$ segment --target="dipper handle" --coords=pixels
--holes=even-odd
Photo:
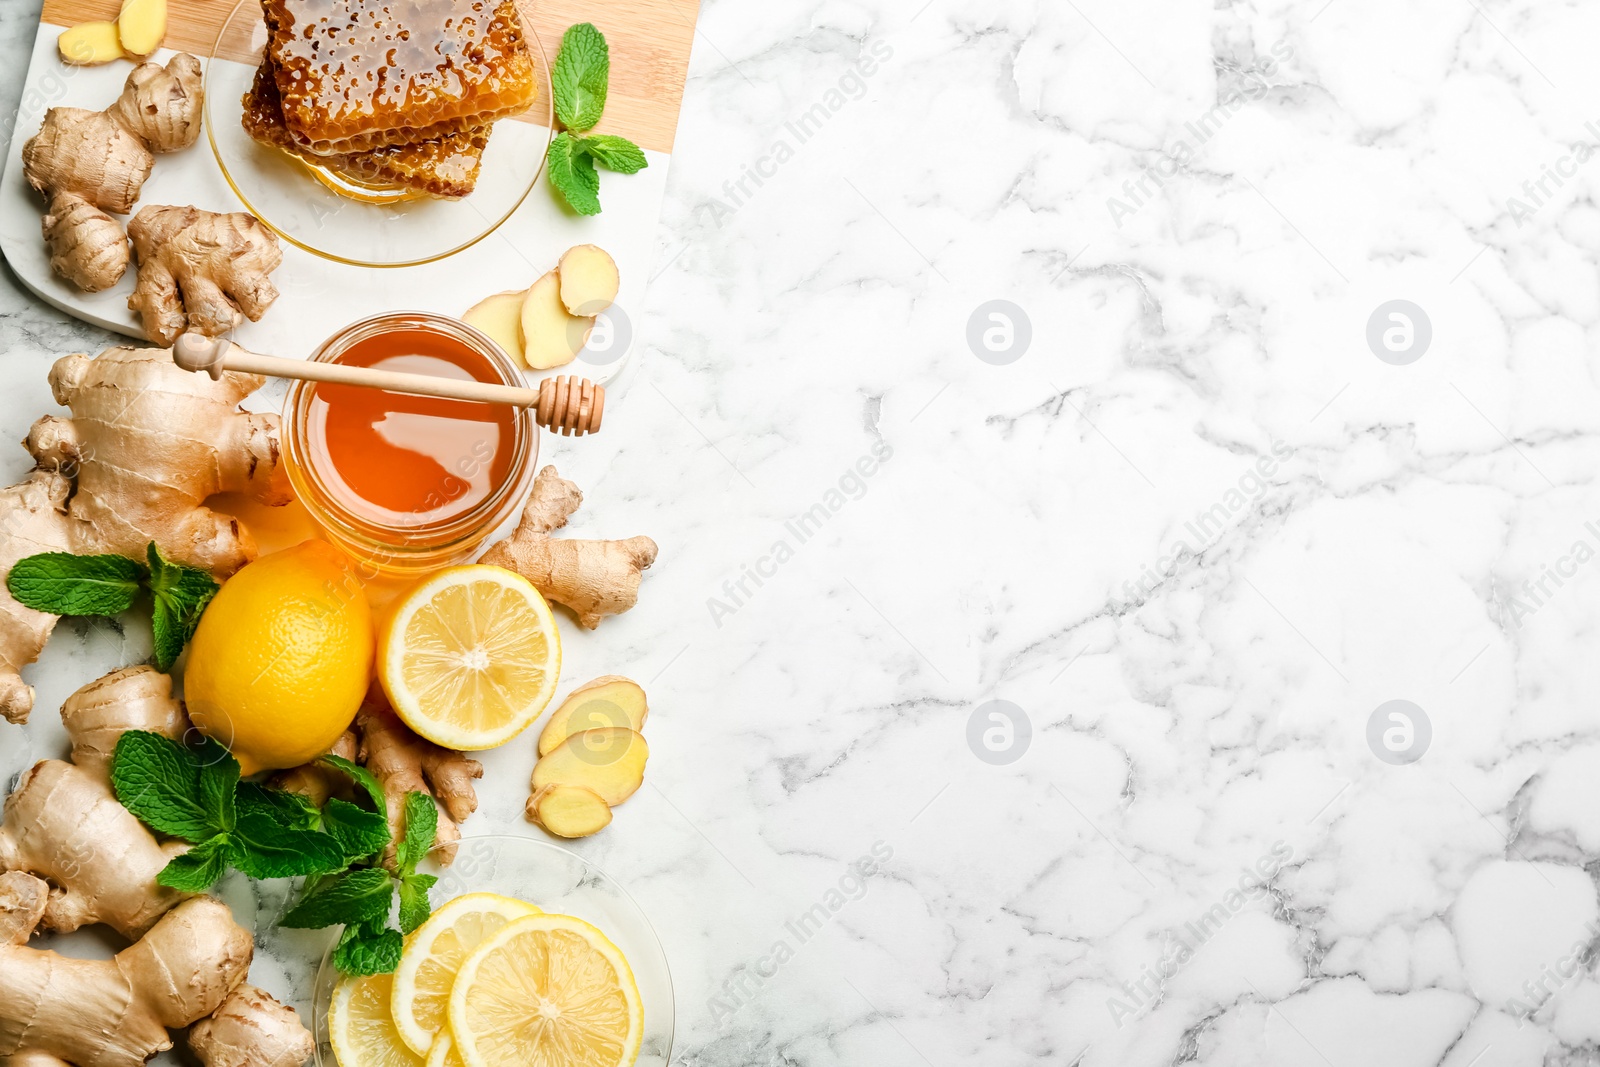
[[[390,392],[511,405],[532,409],[535,423],[554,432],[569,436],[598,432],[602,421],[605,395],[602,385],[568,375],[542,381],[537,389],[351,366],[337,363],[288,359],[251,353],[224,339],[214,339],[192,332],[179,336],[172,349],[174,363],[185,370],[207,373],[215,380],[227,371],[382,389]]]

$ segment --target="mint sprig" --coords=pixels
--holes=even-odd
[[[605,108],[609,76],[609,50],[604,36],[591,22],[574,25],[565,32],[552,72],[552,87],[557,118],[563,129],[554,136],[547,151],[546,168],[551,183],[570,207],[580,215],[594,215],[601,212],[596,164],[619,173],[633,174],[649,165],[642,150],[631,141],[616,135],[583,136],[598,124]]]
[[[364,767],[329,753],[320,762],[348,776],[354,784],[355,801],[333,796],[320,809],[304,796],[241,780],[239,763],[217,742],[206,737],[192,748],[150,731],[128,731],[118,740],[112,765],[112,784],[119,801],[156,832],[188,842],[194,847],[172,859],[157,878],[159,884],[184,892],[204,893],[232,866],[257,879],[305,876],[310,880],[280,926],[311,929],[344,924],[333,961],[345,973],[361,975],[392,972],[398,963],[403,939],[431,915],[429,891],[438,879],[415,870],[436,844],[438,811],[433,798],[422,792],[407,792],[403,805],[404,830],[397,844],[393,872],[378,863],[390,840],[386,799],[379,781]],[[398,897],[398,931],[388,925]]]
[[[327,876],[307,885],[299,900],[279,924],[291,928],[320,928],[343,923],[345,928],[332,956],[336,967],[344,973],[358,975],[390,973],[397,965],[404,937],[423,924],[432,912],[428,892],[437,881],[436,876],[416,873],[416,866],[435,845],[438,811],[432,798],[422,792],[408,792],[403,805],[405,828],[397,848],[393,872],[375,866],[354,868]],[[398,930],[391,928],[388,922],[397,894],[399,898]]]
[[[208,737],[192,748],[148,731],[128,731],[118,739],[112,766],[112,785],[120,802],[155,831],[188,842],[196,847],[172,860],[157,878],[158,884],[187,892],[204,892],[231,866],[259,879],[319,874],[342,869],[355,859],[337,837],[300,821],[278,819],[278,810],[296,811],[295,802],[271,798],[272,790],[240,781],[240,766],[224,747]]]
[[[37,554],[19,560],[7,575],[7,587],[13,598],[27,607],[57,615],[112,616],[131,609],[142,591],[149,594],[152,610],[152,626],[156,664],[163,671],[169,670],[193,635],[203,611],[220,588],[208,572],[167,561],[153,541],[147,547],[147,565],[119,555],[81,555],[59,552]]]

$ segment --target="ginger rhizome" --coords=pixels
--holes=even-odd
[[[82,687],[63,703],[62,716],[78,764],[46,759],[28,771],[6,805],[0,831],[0,962],[0,1063],[15,1067],[141,1067],[150,1056],[173,1046],[167,1030],[192,1025],[191,1045],[205,1067],[300,1067],[312,1052],[312,1038],[293,1011],[245,983],[254,941],[217,899],[184,895],[158,886],[155,878],[171,857],[188,848],[179,842],[162,843],[110,793],[108,756],[126,730],[149,730],[179,740],[191,729],[167,677],[145,666],[120,670]],[[110,961],[74,960],[27,945],[35,930],[69,931],[99,921],[136,941]]]
[[[131,220],[128,231],[139,264],[135,289],[127,305],[139,313],[148,339],[169,346],[188,329],[214,338],[234,328],[247,318],[257,322],[279,295],[269,276],[282,262],[282,253],[275,235],[255,217],[247,212],[216,213],[193,207],[146,206]]]
[[[482,558],[481,563],[503,567],[522,575],[546,597],[572,609],[582,627],[594,629],[603,617],[626,611],[636,603],[642,572],[656,560],[659,546],[649,537],[637,536],[623,540],[554,539],[549,534],[563,526],[582,503],[583,495],[575,484],[559,477],[553,465],[540,470],[519,524],[510,537],[492,546]]]
[[[281,505],[291,499],[280,465],[277,415],[243,413],[238,403],[265,382],[260,377],[229,372],[217,380],[177,368],[168,351],[117,347],[92,358],[74,354],[57,361],[49,376],[55,400],[71,409],[71,417],[45,416],[34,423],[26,444],[39,467],[28,481],[0,492],[0,571],[7,574],[18,559],[41,552],[115,553],[143,560],[148,542],[154,541],[167,559],[226,577],[255,557],[254,541],[235,519],[210,511],[202,501],[220,492],[243,492],[266,504]],[[38,657],[57,617],[22,606],[0,587],[0,715],[13,722],[26,721],[34,696],[19,674],[22,667]]]
[[[441,809],[435,839],[442,862],[453,860],[460,826],[479,806],[473,782],[483,776],[483,765],[460,752],[439,746],[415,734],[391,709],[380,686],[371,687],[351,729],[335,745],[331,753],[362,764],[382,784],[392,840],[381,858],[385,867],[392,864],[403,829],[405,796],[414,791],[433,797]],[[347,775],[323,764],[313,763],[274,776],[273,787],[302,794],[320,807],[333,795],[347,794],[351,786]]]
[[[141,1067],[152,1055],[173,1047],[169,1029],[191,1025],[215,1011],[246,976],[253,951],[252,935],[236,923],[226,905],[210,897],[193,898],[168,912],[144,936],[110,960],[68,959],[48,950],[29,947],[27,942],[50,896],[45,882],[30,875],[14,872],[0,876],[0,1014],[0,1056],[28,1050],[51,1054],[79,1067]]]
[[[206,1067],[303,1067],[314,1053],[314,1040],[295,1011],[254,986],[240,985],[213,1013],[191,1028],[188,1038],[191,1049]]]
[[[164,66],[144,63],[131,72],[118,99],[100,113],[77,107],[50,108],[38,133],[23,146],[24,178],[49,204],[42,227],[56,273],[90,293],[108,288],[121,278],[129,263],[127,240],[107,213],[129,213],[153,167],[155,154],[177,151],[191,146],[198,137],[202,122],[203,78],[198,60],[182,52]]]

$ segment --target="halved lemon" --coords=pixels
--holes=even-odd
[[[329,1011],[329,1039],[340,1067],[424,1067],[424,1059],[413,1052],[402,1040],[391,1016],[392,975],[375,975],[358,978],[350,977],[342,979],[335,988]]]
[[[561,647],[555,620],[546,600],[530,582],[511,571],[487,565],[467,565],[446,569],[418,584],[400,599],[383,628],[378,651],[378,675],[394,709],[412,730],[436,744],[458,750],[478,750],[502,745],[532,724],[552,700],[560,667]]]
[[[542,914],[515,920],[479,947],[461,967],[450,1000],[450,1029],[465,1067],[631,1067],[639,1055],[643,1028],[643,1007],[631,969],[621,951],[595,927],[573,916]]]
[[[439,1034],[447,1029],[449,996],[459,968],[473,950],[513,920],[540,913],[539,909],[522,901],[492,893],[477,893],[458,896],[439,908],[407,940],[406,946],[395,974],[391,1005],[394,1022],[403,1042],[416,1054],[430,1057]]]

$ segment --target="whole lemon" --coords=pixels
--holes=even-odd
[[[183,693],[192,722],[203,733],[230,748],[245,775],[297,766],[325,753],[351,724],[370,683],[375,642],[371,608],[349,561],[330,544],[312,540],[251,562],[227,580],[206,609],[190,645]]]

